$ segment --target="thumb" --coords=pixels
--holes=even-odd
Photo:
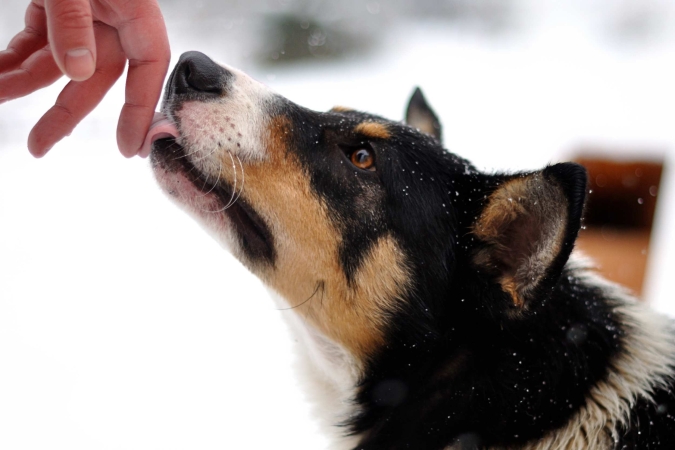
[[[91,8],[89,0],[44,0],[47,19],[48,35],[54,60],[63,73],[74,81],[83,81],[92,76],[95,70],[96,63],[96,51]]]

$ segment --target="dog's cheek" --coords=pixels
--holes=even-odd
[[[296,157],[288,131],[290,126],[288,119],[278,117],[269,125],[266,143],[269,158],[265,162],[246,166],[246,197],[269,222],[273,232],[278,258],[273,268],[259,271],[258,275],[266,284],[283,297],[294,312],[300,314],[325,336],[342,345],[359,359],[364,360],[383,344],[388,318],[399,309],[399,303],[408,290],[410,275],[405,256],[395,239],[389,234],[377,235],[364,251],[357,269],[348,277],[343,266],[340,252],[344,239],[343,232],[344,224],[330,210],[330,205],[313,188],[309,173]]]

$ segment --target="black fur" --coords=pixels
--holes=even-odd
[[[290,148],[300,156],[316,191],[329,206],[335,221],[340,224],[343,238],[342,261],[346,274],[352,276],[363,256],[380,235],[392,233],[414,267],[414,288],[404,300],[407,308],[392,316],[386,346],[368,362],[356,399],[362,412],[345,425],[346,431],[363,435],[359,450],[442,449],[453,443],[462,443],[463,448],[518,445],[538,439],[563,426],[582,407],[591,388],[606,377],[612,360],[625,348],[623,321],[614,312],[615,305],[600,288],[583,284],[566,265],[580,227],[586,191],[585,169],[573,163],[559,164],[543,169],[542,177],[561,186],[568,203],[568,222],[562,248],[536,292],[537,303],[515,318],[510,315],[514,302],[491,277],[472,266],[471,257],[480,244],[469,231],[493,191],[506,181],[522,175],[492,175],[480,173],[466,161],[444,150],[437,140],[403,125],[358,112],[315,113],[290,104],[278,108],[295,124]],[[649,439],[637,434],[636,424],[625,431],[625,448],[640,448],[636,442],[672,443],[672,419],[666,414],[655,419]],[[378,169],[374,172],[362,171],[350,165],[344,154],[361,146],[374,150]],[[354,127],[365,120],[385,123],[393,136],[389,139],[369,139],[354,133]],[[643,398],[634,410],[635,419],[642,423],[655,414],[654,406]],[[669,408],[674,407],[671,393],[663,393]],[[358,200],[364,196],[372,199],[365,206]]]
[[[675,384],[671,384],[670,389],[660,389],[655,392],[652,400],[640,399],[632,410],[629,425],[620,430],[620,439],[616,446],[616,450],[648,450],[675,449]]]
[[[494,193],[506,183],[532,174],[488,174],[477,171],[470,163],[446,151],[434,136],[419,132],[415,128],[361,112],[313,112],[277,96],[267,107],[270,116],[282,116],[289,125],[287,148],[301,163],[314,191],[327,206],[340,235],[340,263],[350,283],[377,239],[388,234],[395,239],[411,269],[411,286],[389,316],[385,345],[368,357],[355,399],[359,413],[343,425],[346,432],[361,435],[360,450],[442,450],[452,444],[468,449],[495,447],[506,448],[536,441],[562,428],[585,404],[592,388],[607,378],[615,360],[627,352],[631,329],[617,307],[619,302],[602,288],[586,282],[567,262],[580,228],[586,193],[585,169],[572,163],[551,165],[535,175],[561,192],[565,201],[551,207],[567,208],[562,241],[523,306],[500,284],[499,273],[476,264],[476,255],[489,249],[473,229]],[[626,426],[619,430],[615,449],[675,449],[675,401],[673,380],[668,388],[655,391],[653,399],[638,398]],[[274,242],[269,229],[246,203],[236,214],[241,214],[240,235],[254,244],[243,246],[254,257],[274,265]],[[348,158],[350,153],[363,147],[375,153],[376,171],[357,169]],[[369,137],[354,131],[361,122],[383,123],[391,137]],[[422,109],[427,120],[438,121],[420,92],[416,92],[410,108]],[[154,164],[176,164],[169,151],[159,161],[153,152]],[[188,99],[210,101],[199,92]]]

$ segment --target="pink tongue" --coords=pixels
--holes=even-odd
[[[156,141],[163,138],[172,138],[177,139],[180,135],[175,125],[162,113],[156,112],[154,116],[152,124],[147,134],[142,148],[138,155],[144,158],[148,156],[152,149],[152,144]]]

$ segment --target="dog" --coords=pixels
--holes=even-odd
[[[621,289],[597,276],[587,262],[571,254],[580,228],[587,191],[586,170],[574,163],[553,164],[534,172],[487,174],[442,147],[440,122],[419,89],[412,95],[404,124],[339,106],[327,112],[315,112],[292,103],[236,69],[218,64],[202,53],[184,53],[168,80],[160,117],[149,135],[152,168],[163,190],[192,215],[268,287],[276,301],[289,310],[288,321],[300,344],[301,376],[334,449],[384,450],[497,449],[675,449],[675,326],[650,310]]]

